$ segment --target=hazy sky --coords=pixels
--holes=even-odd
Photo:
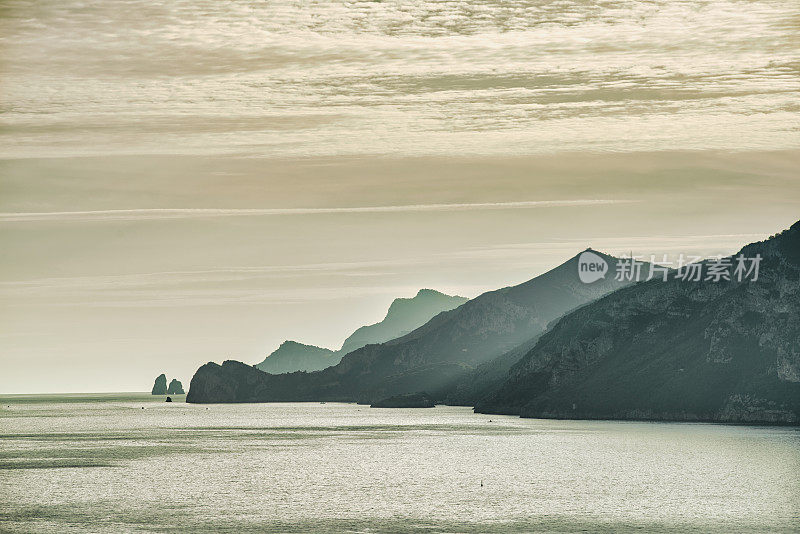
[[[336,348],[355,327],[380,320],[392,300],[426,287],[467,296],[530,279],[589,246],[612,253],[727,255],[800,219],[800,68],[800,5],[793,1],[747,2],[406,2],[400,3],[173,1],[50,2],[12,1],[0,15],[0,392],[147,390],[161,371],[187,384],[194,370],[205,361],[234,358],[256,363],[286,338]]]

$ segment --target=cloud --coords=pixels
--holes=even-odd
[[[426,204],[387,206],[314,208],[265,208],[261,209],[211,208],[146,208],[84,211],[34,212],[12,212],[0,213],[0,222],[63,221],[151,220],[160,219],[212,218],[221,217],[244,217],[338,214],[417,212],[437,212],[515,209],[592,206],[633,202],[625,200],[589,199],[577,199],[575,200],[556,200],[480,203]]]

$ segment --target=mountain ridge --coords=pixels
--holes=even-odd
[[[333,400],[370,402],[397,395],[422,391],[441,391],[481,364],[509,351],[542,332],[550,322],[566,312],[630,283],[607,276],[592,283],[581,283],[578,272],[578,254],[555,268],[519,285],[507,287],[485,293],[452,310],[440,313],[420,327],[405,335],[381,344],[370,344],[349,353],[336,365],[317,372],[268,375],[243,364],[228,360],[220,366],[212,362],[200,367],[192,380],[187,402],[260,402],[305,400],[324,401]],[[612,272],[618,259],[599,253]]]
[[[783,424],[800,423],[800,233],[800,222],[769,239],[744,246],[735,257],[762,257],[758,281],[686,282],[673,273],[666,282],[655,280],[621,289],[562,317],[510,371],[501,385],[475,405],[475,412],[517,414],[526,417],[596,419],[634,419]]]
[[[322,347],[305,344],[292,340],[285,340],[280,346],[255,367],[261,370],[273,374],[279,374],[301,370],[307,371],[320,370],[338,363],[339,358],[335,358],[335,351]]]
[[[338,364],[343,356],[368,344],[384,342],[403,335],[422,325],[440,312],[454,309],[469,300],[463,297],[448,295],[432,289],[420,289],[415,296],[408,298],[399,297],[393,300],[384,318],[376,323],[360,327],[347,337],[338,351],[290,340],[285,341],[261,362],[255,365],[258,369],[271,374],[281,374],[298,371],[318,371]]]
[[[423,288],[419,290],[415,296],[410,298],[397,298],[393,300],[384,319],[374,324],[363,326],[354,331],[344,342],[339,352],[345,354],[369,344],[385,342],[402,336],[414,330],[441,312],[453,309],[470,299],[458,296],[451,296],[435,290]],[[427,317],[424,321],[419,322],[417,315],[423,315]]]

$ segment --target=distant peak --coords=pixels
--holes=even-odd
[[[468,299],[458,296],[453,296],[428,288],[419,289],[415,297],[405,298],[401,297],[395,299],[391,304],[384,320],[386,320],[398,313],[408,313],[412,310],[422,307],[437,306],[445,302],[462,303]],[[456,306],[451,306],[449,309]]]
[[[593,248],[590,246],[584,250],[574,256],[574,258],[579,258],[582,254],[589,253],[599,256],[608,260],[615,257],[606,253]]]
[[[292,340],[287,340],[280,344],[279,349],[283,349],[290,348],[294,349],[297,348],[321,348],[323,347],[318,347],[314,345],[310,345]],[[324,349],[327,350],[329,349]]]
[[[390,307],[394,307],[400,305],[404,305],[407,303],[411,303],[415,302],[415,299],[422,299],[434,297],[441,297],[446,299],[461,298],[457,296],[452,296],[433,289],[423,288],[418,290],[415,296],[411,297],[399,297],[394,299]]]

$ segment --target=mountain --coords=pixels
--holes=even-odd
[[[458,296],[450,296],[431,289],[422,289],[412,298],[398,298],[393,301],[385,317],[381,322],[359,328],[345,340],[339,352],[342,356],[369,344],[382,343],[402,336],[423,325],[439,313],[453,309],[464,303],[469,299]]]
[[[361,327],[346,339],[341,349],[337,351],[291,341],[287,341],[255,367],[270,374],[279,374],[300,371],[312,371],[321,370],[337,364],[345,354],[371,343],[381,343],[401,336],[424,324],[440,312],[454,309],[469,300],[459,296],[452,296],[430,289],[421,289],[413,298],[396,298],[390,306],[385,318],[379,323]]]
[[[620,290],[561,318],[509,372],[503,384],[475,406],[476,412],[515,414],[530,417],[597,419],[631,419],[800,424],[800,221],[781,234],[747,246],[731,259],[735,267],[739,258],[762,258],[757,279],[705,280],[697,282],[681,280],[673,273],[666,282],[657,279]]]
[[[278,374],[299,371],[317,371],[336,364],[340,359],[335,352],[329,349],[300,343],[295,341],[287,340],[255,367],[270,374]]]
[[[344,356],[339,364],[313,373],[300,372],[278,375],[268,375],[251,366],[228,360],[221,366],[211,362],[203,366],[193,375],[187,402],[257,402],[313,400],[334,400],[371,402],[396,395],[421,391],[438,392],[449,387],[480,364],[492,360],[540,334],[551,321],[569,311],[630,283],[610,275],[617,267],[617,259],[598,252],[588,250],[552,270],[522,284],[485,293],[452,310],[438,314],[424,325],[403,336],[381,344],[369,344]],[[581,281],[579,270],[580,258],[588,254],[604,265],[605,273],[589,283]]]
[[[479,365],[462,376],[458,380],[439,391],[437,396],[442,404],[460,406],[473,406],[503,384],[511,368],[526,355],[536,343],[542,334],[538,334],[525,342],[505,353]]]

